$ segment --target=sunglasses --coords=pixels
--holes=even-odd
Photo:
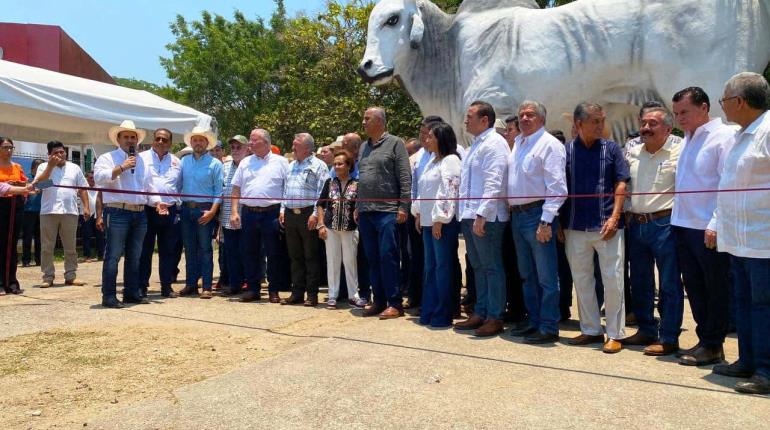
[[[164,143],[168,143],[170,140],[170,139],[162,137],[155,137],[154,140],[156,142]]]

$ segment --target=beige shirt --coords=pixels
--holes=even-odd
[[[629,184],[629,192],[644,193],[663,193],[675,191],[676,170],[681,148],[681,144],[670,139],[654,154],[650,154],[646,149],[646,145],[642,144],[634,146],[628,149],[626,156],[630,168],[631,180]],[[629,211],[636,214],[651,213],[673,208],[674,194],[651,194],[649,195],[631,195]]]

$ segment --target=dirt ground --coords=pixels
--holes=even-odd
[[[266,304],[244,304],[221,296],[208,301],[191,298],[161,299],[157,279],[153,278],[150,292],[152,303],[119,310],[103,309],[99,306],[101,263],[80,264],[78,276],[90,284],[82,287],[35,288],[40,278],[39,267],[19,268],[19,277],[25,290],[24,296],[0,296],[0,425],[2,429],[99,427],[127,409],[152,399],[172,406],[178,403],[178,390],[250,366],[293,359],[311,344],[328,339],[345,340],[345,333],[358,333],[360,343],[370,334],[378,322],[360,318],[350,309],[329,310]],[[442,332],[448,343],[465,354],[475,354],[483,351],[480,346],[450,333]],[[405,346],[434,335],[430,332],[412,332],[414,323],[406,317],[392,323],[403,325]],[[689,347],[695,340],[689,308],[681,345]],[[683,367],[668,362],[661,376],[680,380]],[[734,360],[737,352],[735,338],[730,338],[726,345],[728,360]],[[562,338],[577,334],[575,322],[562,327]],[[183,428],[180,420],[172,424],[147,424],[147,428]],[[641,353],[624,351],[620,354],[644,362]],[[493,344],[508,352],[512,344],[508,341]],[[579,351],[573,348],[558,344],[559,351]],[[600,361],[608,356],[598,353],[593,358]],[[549,360],[555,354],[545,350]],[[723,390],[730,392],[729,380]]]

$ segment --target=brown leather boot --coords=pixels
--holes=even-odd
[[[480,337],[487,337],[496,335],[503,332],[503,321],[495,319],[487,319],[482,326],[475,330],[474,335]]]
[[[474,330],[480,327],[484,324],[484,319],[476,315],[472,315],[472,316],[465,320],[454,324],[454,328],[458,330]]]

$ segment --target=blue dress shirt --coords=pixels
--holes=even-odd
[[[202,202],[221,203],[221,198],[223,190],[223,166],[221,162],[207,153],[206,153],[196,160],[194,154],[183,157],[181,161],[181,172],[182,194],[193,194],[211,196],[219,196],[215,198],[204,198],[182,197],[182,201]]]

